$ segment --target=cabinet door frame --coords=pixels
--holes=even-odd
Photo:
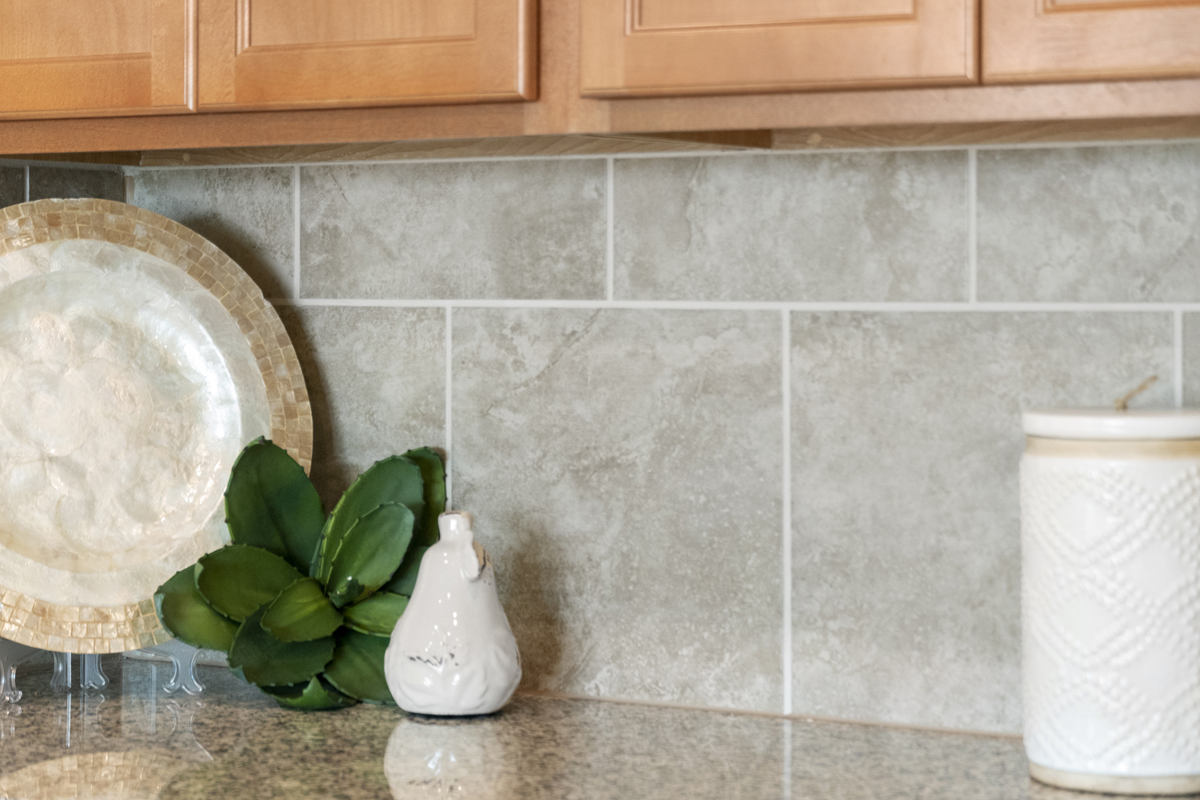
[[[364,42],[252,46],[251,0],[200,0],[198,108],[206,112],[317,109],[518,101],[537,99],[537,0],[475,0],[475,35]],[[312,79],[340,69],[348,85],[391,84],[397,90],[356,97],[331,97],[290,91],[271,75],[292,75],[295,86],[316,84]],[[478,75],[476,84],[458,90],[438,91],[436,76],[431,82],[435,87],[424,90],[417,85],[431,63],[444,75]]]
[[[182,114],[196,112],[197,0],[150,0],[151,14],[150,28],[151,50],[147,53],[135,53],[0,60],[0,119],[45,119]],[[148,77],[150,100],[149,104],[88,104],[88,99],[103,93],[102,86],[124,86]],[[56,98],[51,104],[39,105],[37,99]],[[4,108],[9,100],[24,107]],[[5,87],[16,87],[8,95]]]
[[[1200,75],[1200,0],[983,0],[983,82],[995,84],[1188,77]]]
[[[648,26],[640,23],[644,0],[582,0],[581,39],[581,94],[588,97],[630,97],[773,92],[977,84],[979,71],[978,0],[909,0],[907,13],[865,13],[859,17],[760,20]],[[905,50],[920,62],[908,72],[892,71],[874,54]],[[888,3],[858,0],[865,11]]]

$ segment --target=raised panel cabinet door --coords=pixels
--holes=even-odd
[[[526,100],[536,96],[536,0],[200,0],[200,59],[199,106],[206,111],[372,106]]]
[[[977,0],[582,0],[582,95],[604,97],[739,93],[872,87],[969,84],[977,80]]]
[[[1200,0],[983,0],[983,80],[989,83],[1042,82],[1076,80],[1125,79],[1200,76]]]
[[[115,116],[194,112],[196,0],[0,0],[0,119]]]

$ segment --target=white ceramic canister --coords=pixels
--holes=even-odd
[[[1066,788],[1127,794],[1186,794],[1200,792],[1200,411],[1061,411],[1028,411],[1023,417],[1027,443],[1021,466],[1022,577],[1025,745],[1032,778]]]

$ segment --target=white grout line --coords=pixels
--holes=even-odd
[[[968,272],[968,302],[977,304],[978,296],[977,194],[977,149],[972,147],[967,149],[968,165]]]
[[[1131,302],[1123,303],[1083,302],[871,302],[816,301],[806,302],[738,301],[579,300],[503,299],[398,299],[332,298],[314,299],[271,298],[270,302],[281,305],[308,307],[378,307],[423,308],[467,307],[471,308],[582,309],[614,308],[652,310],[692,310],[830,312],[924,313],[973,312],[1069,312],[1084,313],[1107,312],[1150,312],[1179,311],[1200,312],[1200,302],[1178,303]]]
[[[782,576],[783,598],[782,662],[783,682],[783,714],[793,714],[792,683],[793,679],[792,648],[792,573],[791,460],[791,435],[790,416],[791,412],[790,365],[791,338],[790,325],[790,312],[786,309],[781,312],[782,328],[782,477],[782,558],[783,572]]]
[[[782,754],[782,800],[791,800],[792,796],[792,720],[783,721]]]
[[[24,194],[24,202],[29,202],[31,195],[30,168],[27,164],[23,170]]]
[[[1174,350],[1173,354],[1174,404],[1176,408],[1182,408],[1183,404],[1183,316],[1181,310],[1175,309],[1173,313],[1173,334]]]
[[[293,186],[293,252],[294,274],[293,289],[294,297],[298,299],[301,297],[301,264],[300,241],[301,214],[300,205],[300,166],[294,166],[292,178]]]
[[[445,306],[445,386],[444,412],[445,420],[445,441],[444,446],[446,454],[445,485],[447,510],[452,509],[452,469],[453,465],[452,450],[452,358],[453,351],[452,342],[452,306]]]
[[[614,159],[610,157],[606,161],[606,266],[606,273],[607,301],[612,302],[615,298],[614,233],[615,218],[614,209]]]

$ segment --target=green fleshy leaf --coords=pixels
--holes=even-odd
[[[431,448],[424,447],[405,452],[402,457],[411,460],[420,467],[423,484],[424,511],[419,515],[414,536],[414,543],[419,546],[428,547],[439,540],[438,516],[445,511],[446,501],[446,493],[444,464],[439,454]]]
[[[395,704],[387,685],[384,670],[384,655],[389,644],[389,638],[348,631],[338,637],[338,645],[333,657],[325,669],[324,677],[339,691],[351,697],[369,702]]]
[[[254,684],[274,686],[306,683],[323,670],[333,656],[335,644],[334,637],[326,637],[315,641],[287,643],[279,641],[260,625],[266,608],[260,608],[245,619],[236,634],[229,652],[229,661],[232,668],[240,668],[246,680]]]
[[[192,565],[180,571],[155,591],[154,598],[155,608],[159,619],[166,630],[175,638],[193,647],[213,649],[228,652],[238,625],[213,609],[196,588],[195,574],[196,566]]]
[[[345,492],[326,522],[310,574],[327,586],[334,561],[345,536],[360,519],[385,504],[401,504],[409,508],[415,518],[421,518],[424,509],[423,486],[420,467],[414,462],[398,455],[377,462],[357,479]]]
[[[267,605],[262,620],[262,627],[282,642],[310,641],[331,635],[342,624],[342,614],[331,605],[319,582],[315,578],[303,577],[291,584]]]
[[[303,469],[282,448],[260,437],[245,448],[234,463],[225,495],[226,518],[233,543],[258,547],[285,558],[296,568],[307,572],[313,559],[325,521],[325,516],[318,494]]]
[[[326,587],[329,600],[338,608],[363,599],[388,581],[400,565],[411,541],[414,518],[413,512],[406,506],[398,504],[386,504],[362,517],[346,534],[332,563],[329,577]]]
[[[377,592],[366,599],[345,609],[345,623],[351,629],[362,633],[390,637],[399,619],[403,613],[409,601],[408,597],[387,592]]]
[[[358,701],[343,694],[318,675],[305,684],[296,684],[285,686],[263,686],[259,689],[273,697],[279,705],[288,708],[310,711],[339,709],[355,705]]]
[[[278,594],[303,576],[283,558],[260,548],[243,545],[230,545],[202,557],[196,564],[196,587],[213,608],[235,621],[244,620],[262,606],[274,599]]]
[[[419,547],[414,544],[409,549],[401,565],[393,575],[391,580],[381,588],[388,592],[411,597],[414,590],[422,558],[430,547]]]

